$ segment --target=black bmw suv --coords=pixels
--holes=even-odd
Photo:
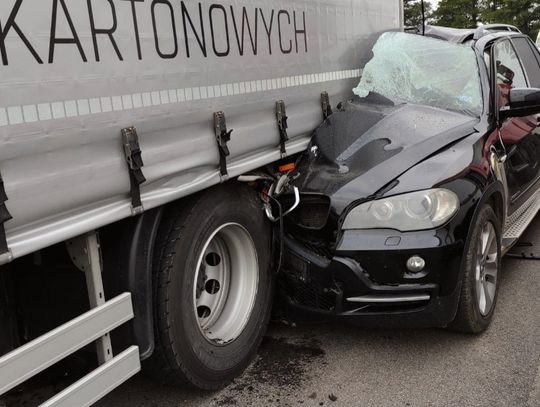
[[[514,32],[487,33],[480,29],[464,44],[456,40],[455,32],[445,40],[425,36],[393,32],[383,34],[374,46],[372,60],[366,65],[353,99],[342,103],[314,133],[310,149],[296,161],[296,167],[288,176],[292,181],[290,190],[299,190],[300,204],[285,219],[285,258],[279,285],[294,319],[339,317],[370,325],[450,327],[464,332],[479,333],[487,329],[494,313],[500,281],[501,257],[514,245],[540,208],[540,53],[528,36]],[[281,198],[284,206],[294,195],[285,193]]]

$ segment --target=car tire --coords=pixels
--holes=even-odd
[[[501,230],[500,221],[490,205],[482,205],[471,231],[464,254],[463,275],[460,297],[456,316],[448,328],[461,332],[472,334],[479,334],[485,331],[491,323],[495,309],[499,286],[501,271]]]
[[[271,268],[271,228],[263,212],[261,203],[255,191],[242,184],[228,183],[203,192],[186,203],[168,209],[160,228],[156,246],[153,270],[155,334],[155,349],[152,356],[144,365],[146,373],[166,384],[210,390],[222,388],[243,371],[253,359],[265,333],[271,310],[273,294],[273,274]]]

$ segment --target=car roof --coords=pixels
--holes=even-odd
[[[453,28],[440,26],[426,25],[425,30],[425,35],[447,41],[457,43],[464,43],[468,41],[473,40],[476,33],[497,33],[495,32],[521,33],[521,31],[515,26],[504,24],[487,24],[489,25],[484,25],[477,28],[463,29]]]

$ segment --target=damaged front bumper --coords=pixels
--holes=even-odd
[[[449,241],[445,231],[429,231],[401,234],[394,231],[374,230],[370,231],[348,231],[344,234],[336,251],[332,254],[314,245],[302,243],[290,237],[286,238],[285,264],[280,279],[280,288],[287,306],[287,317],[294,322],[336,318],[345,318],[355,323],[373,326],[400,327],[443,327],[453,320],[456,313],[460,289],[460,271],[463,244],[459,242],[441,243]],[[422,256],[426,265],[422,272],[412,273],[406,267],[407,260],[413,256]]]

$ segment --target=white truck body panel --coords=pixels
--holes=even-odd
[[[235,0],[208,2],[167,0],[4,0],[0,3],[0,171],[9,200],[5,203],[13,218],[4,224],[11,255],[4,262],[131,216],[130,183],[120,136],[121,128],[135,126],[139,135],[147,181],[142,186],[142,200],[145,211],[219,183],[218,153],[213,126],[213,112],[225,111],[228,128],[233,130],[227,169],[233,177],[280,159],[279,138],[275,114],[275,101],[285,100],[289,121],[287,154],[305,150],[311,132],[321,121],[320,93],[327,90],[333,104],[349,97],[370,54],[371,47],[380,32],[403,29],[401,0],[331,0],[245,1]]]

